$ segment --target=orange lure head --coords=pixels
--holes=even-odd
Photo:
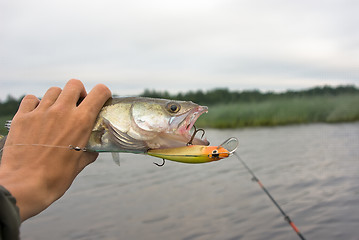
[[[216,161],[225,158],[229,157],[231,153],[228,150],[221,146],[206,146],[208,147],[204,147],[203,152],[206,156],[207,155],[209,161]]]

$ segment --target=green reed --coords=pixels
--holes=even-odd
[[[329,123],[344,122],[359,121],[359,94],[343,94],[335,96],[288,97],[259,102],[254,102],[221,104],[209,106],[209,112],[198,119],[196,125],[198,127],[225,128],[233,128],[251,126],[271,126],[293,124],[307,123],[324,122]],[[4,126],[6,120],[12,119],[12,115],[0,116],[0,135],[7,135],[7,130]]]
[[[261,102],[240,103],[218,104],[220,105],[209,106],[209,113],[199,118],[196,125],[199,127],[226,128],[230,128],[250,126],[269,126],[293,124],[321,122],[333,123],[336,122],[346,122],[359,120],[359,94],[345,94],[347,95],[327,96],[322,96],[302,97],[274,99]]]

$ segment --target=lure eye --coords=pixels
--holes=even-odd
[[[175,113],[179,112],[179,111],[181,108],[182,107],[178,104],[173,102],[171,102],[167,104],[166,109],[171,113]]]
[[[215,158],[219,157],[219,154],[217,149],[216,149],[212,151],[212,157]]]

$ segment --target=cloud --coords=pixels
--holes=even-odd
[[[220,0],[198,1],[166,1],[162,0],[148,1],[141,0],[125,1],[110,0],[98,1],[71,0],[53,1],[38,0],[30,1],[2,1],[0,9],[0,61],[1,83],[0,98],[9,93],[15,95],[26,93],[33,89],[40,92],[55,84],[64,85],[69,78],[78,78],[85,81],[89,87],[98,82],[103,82],[122,94],[140,92],[145,88],[169,89],[175,91],[183,91],[202,88],[227,87],[235,89],[252,88],[267,90],[283,90],[289,88],[303,88],[315,85],[352,83],[359,86],[359,32],[357,28],[359,17],[356,11],[359,7],[358,1],[300,1],[290,2],[282,0],[260,1],[240,1]]]

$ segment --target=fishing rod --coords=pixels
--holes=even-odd
[[[237,153],[234,152],[234,154],[243,165],[248,171],[252,176],[252,180],[258,183],[259,185],[262,189],[267,195],[274,204],[279,210],[284,217],[284,219],[292,228],[297,234],[298,235],[300,239],[305,240],[304,236],[303,236],[299,230],[290,218],[284,211],[272,196],[264,186],[258,178],[254,173],[248,166],[240,157]]]

